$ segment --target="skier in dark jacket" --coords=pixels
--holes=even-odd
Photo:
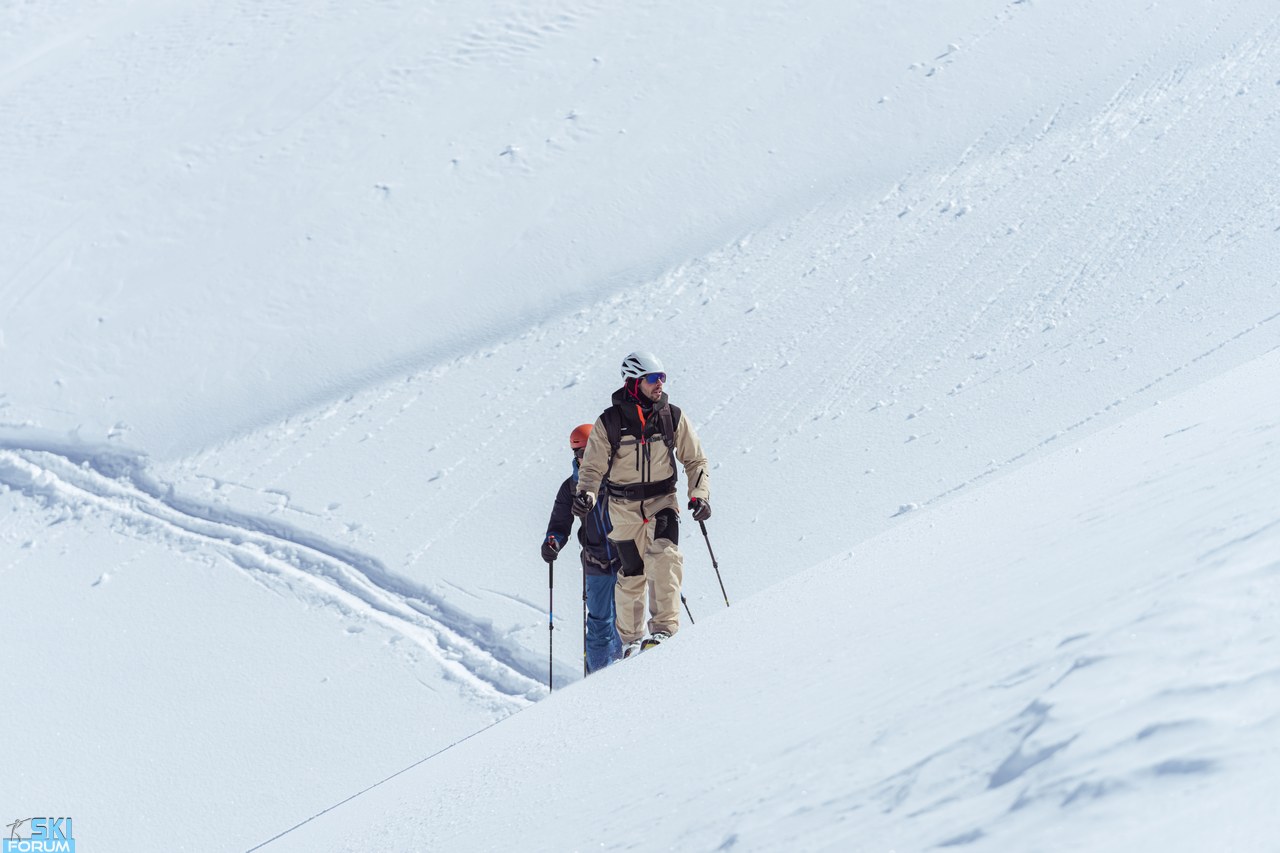
[[[585,666],[587,675],[603,668],[621,657],[622,645],[617,631],[614,593],[617,574],[621,566],[619,554],[615,544],[608,539],[610,528],[609,518],[602,505],[597,505],[593,511],[582,517],[578,532],[583,570],[584,595],[587,609],[584,644]],[[580,464],[592,427],[591,423],[575,427],[570,436],[570,445],[574,455],[572,475],[564,480],[557,494],[541,551],[544,561],[553,562],[568,539],[574,520],[571,505],[576,491]]]

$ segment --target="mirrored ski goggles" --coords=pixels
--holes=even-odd
[[[667,378],[667,374],[664,372],[656,372],[645,374],[642,378],[650,384],[666,383]]]

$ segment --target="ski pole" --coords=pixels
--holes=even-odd
[[[589,674],[587,666],[587,620],[588,616],[587,599],[586,566],[584,561],[583,566],[583,589],[582,593],[583,613],[583,677],[585,678]]]
[[[548,683],[549,691],[553,689],[553,633],[554,629],[553,618],[554,609],[553,604],[554,591],[553,574],[554,560],[548,560],[549,596],[548,626],[549,632],[549,668]]]
[[[708,548],[721,590],[727,607],[730,605],[718,567],[718,563],[715,556],[712,548],[704,521],[699,521],[700,527]]]
[[[685,595],[681,592],[681,600],[685,608],[686,612],[689,617],[690,624],[692,625],[696,624],[694,619],[689,608]]]

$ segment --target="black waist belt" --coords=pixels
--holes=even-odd
[[[651,483],[641,483],[622,485],[607,481],[603,484],[608,497],[616,499],[633,501],[644,500],[676,492],[677,477],[673,476],[663,481]]]

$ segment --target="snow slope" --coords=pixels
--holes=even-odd
[[[1275,617],[1280,600],[1280,396],[1255,394],[1280,373],[1279,350],[907,522],[714,615],[660,647],[471,738],[267,844],[264,850],[927,850],[1269,850],[1280,836],[1273,798],[1280,775],[1280,630]]]
[[[1033,594],[1064,567],[1019,556],[1061,548],[1064,523],[1092,493],[1072,479],[1026,474],[1191,387],[1205,406],[1235,408],[1266,396],[1268,356],[1280,343],[1280,224],[1274,148],[1280,99],[1279,18],[1270,3],[1121,3],[789,4],[397,3],[322,9],[275,0],[245,5],[56,3],[0,9],[0,164],[0,663],[40,697],[8,708],[0,801],[16,813],[72,813],[85,842],[118,849],[141,820],[157,831],[156,849],[246,849],[474,732],[466,764],[522,777],[504,738],[565,739],[585,714],[557,702],[619,703],[624,676],[613,672],[528,711],[546,693],[548,580],[534,549],[568,459],[562,436],[600,411],[628,349],[658,350],[714,464],[712,535],[735,609],[726,614],[699,540],[686,533],[687,591],[698,625],[662,656],[725,660],[743,632],[804,633],[804,626],[876,615],[892,552],[836,570],[806,567],[887,542],[947,555],[967,541],[994,570],[1022,558],[1026,581],[980,624],[1040,606]],[[1093,558],[1072,599],[1082,611],[1115,600],[1091,633],[1118,637],[1164,567],[1126,559],[1125,524],[1148,530],[1152,550],[1205,507],[1191,486],[1157,518],[1137,487],[1133,504],[1115,494],[1081,544]],[[882,768],[901,768],[1047,700],[1030,686],[1009,706],[916,728],[918,694],[881,691]],[[974,696],[1000,661],[1057,673],[1053,647],[1076,628],[1018,617],[995,642],[1026,643],[1034,652],[956,671],[926,657],[909,665],[937,696]],[[557,571],[555,669],[559,687],[580,673],[579,591],[570,562]],[[1009,833],[984,797],[960,797],[944,823],[922,823],[920,845],[971,832]],[[1216,448],[1195,444],[1142,462],[1104,441],[1096,450],[1121,483]],[[813,751],[864,749],[856,730],[789,755],[761,746],[784,786],[805,778]],[[822,809],[811,826],[742,836],[756,846],[845,841]],[[550,849],[571,843],[578,812],[548,807],[523,837]],[[919,560],[912,607],[945,607],[953,568]],[[1232,494],[1219,510],[1224,531],[1265,505],[1275,468],[1261,467],[1257,491]],[[868,677],[901,669],[914,646],[902,639],[867,648]],[[1227,799],[1247,818],[1252,771],[1228,763],[1216,750]],[[492,778],[438,772],[435,760],[401,777],[412,799],[418,774],[495,795]],[[987,536],[987,526],[1041,502],[1045,516],[1017,536]],[[789,577],[823,597],[805,610],[769,610]],[[726,739],[754,730],[699,692],[677,706],[718,712]],[[760,713],[786,715],[808,676],[801,667]],[[937,632],[984,656],[963,619],[939,614]],[[815,686],[821,705],[856,706],[855,681]],[[1250,439],[1219,459],[1225,468],[1271,458]],[[717,845],[735,830],[723,813],[748,807],[711,798]],[[425,806],[476,847],[468,814]],[[426,825],[410,815],[385,831],[427,844]],[[358,799],[330,817],[358,827],[374,807]],[[1174,667],[1196,659],[1195,630],[1169,652]],[[713,782],[691,751],[687,793]],[[1157,800],[1141,795],[1119,810],[1142,819]],[[1172,773],[1164,779],[1183,797],[1200,776]],[[1135,667],[1114,682],[1163,689]],[[965,506],[970,526],[935,520]],[[855,798],[863,788],[843,777],[829,783]],[[668,843],[704,844],[677,826]],[[1014,510],[1001,489],[1025,487]],[[1124,771],[1107,756],[1097,777]],[[1226,484],[1193,467],[1204,488]]]

